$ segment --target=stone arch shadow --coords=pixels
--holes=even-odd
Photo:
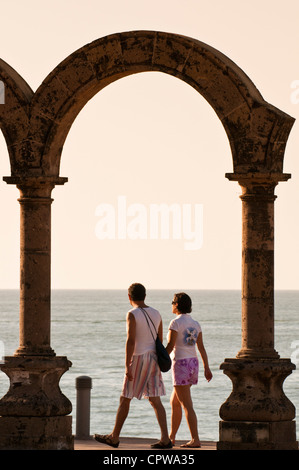
[[[238,181],[242,188],[242,217],[243,223],[242,258],[242,347],[236,358],[225,360],[221,367],[233,381],[233,391],[221,408],[220,436],[218,448],[290,448],[297,445],[294,434],[294,407],[284,395],[281,384],[294,367],[289,360],[280,359],[274,347],[274,190],[279,181],[286,181],[291,176],[283,173],[283,161],[286,144],[294,119],[265,101],[253,83],[237,65],[219,51],[195,39],[175,34],[152,31],[134,31],[114,34],[94,41],[77,50],[58,65],[46,78],[35,93],[17,72],[0,60],[0,79],[5,83],[5,106],[0,106],[0,125],[7,144],[11,167],[11,175],[3,178],[9,184],[16,184],[20,192],[21,229],[20,344],[13,357],[7,357],[1,368],[10,378],[12,386],[0,402],[0,446],[16,446],[11,436],[3,437],[1,431],[15,420],[26,429],[20,446],[72,448],[70,417],[71,404],[60,392],[57,382],[70,365],[66,357],[57,357],[50,345],[50,309],[51,227],[51,193],[56,184],[64,184],[68,179],[60,175],[60,160],[65,139],[78,113],[95,94],[115,80],[140,72],[157,71],[172,75],[188,83],[210,103],[223,125],[229,140],[233,163],[233,173],[225,175],[232,181]],[[53,428],[51,436],[43,442],[40,438],[50,424]],[[30,437],[28,417],[35,419],[35,434]],[[13,386],[17,378],[19,385],[17,394]]]

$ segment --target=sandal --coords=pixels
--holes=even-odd
[[[181,448],[201,448],[201,444],[199,445],[195,445],[187,443],[180,445]]]
[[[116,442],[113,442],[109,435],[103,435],[95,434],[94,437],[95,440],[101,443],[103,443],[115,448],[117,448],[119,445],[119,441],[115,443]]]
[[[171,440],[168,440],[170,441],[166,444],[165,444],[161,441],[156,442],[158,443],[151,444],[151,448],[158,449],[168,449],[173,447]]]

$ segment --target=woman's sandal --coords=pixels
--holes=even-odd
[[[199,445],[195,445],[187,443],[180,445],[181,448],[201,448],[201,444]]]
[[[116,442],[113,442],[109,435],[103,435],[95,434],[94,437],[95,440],[101,443],[103,443],[115,448],[117,448],[119,445],[119,441],[115,443]]]

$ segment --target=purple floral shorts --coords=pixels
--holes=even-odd
[[[198,372],[199,366],[197,357],[193,357],[191,358],[187,358],[178,360],[174,360],[172,366],[172,371],[173,385],[193,385],[197,384],[198,380]]]

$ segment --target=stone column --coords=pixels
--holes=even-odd
[[[242,313],[242,347],[237,357],[275,357],[279,357],[274,348],[274,202],[276,198],[274,192],[277,182],[261,182],[249,179],[240,179],[239,183],[242,188]]]
[[[50,300],[51,282],[51,192],[56,184],[64,184],[66,178],[37,177],[23,178],[6,177],[5,181],[10,184],[16,184],[20,192],[20,318],[20,344],[13,357],[5,357],[4,364],[0,365],[1,370],[6,373],[10,380],[10,389],[0,401],[0,449],[73,449],[73,440],[70,414],[72,407],[70,402],[61,392],[58,381],[71,364],[66,357],[57,357],[50,344],[51,304]]]
[[[220,368],[232,380],[233,386],[232,393],[220,409],[220,436],[218,449],[292,449],[297,447],[294,417],[295,417],[295,408],[285,395],[282,386],[283,382],[295,367],[288,359],[280,359],[274,347],[274,201],[276,197],[273,193],[278,182],[288,179],[289,175],[245,175],[229,174],[228,178],[239,182],[242,188],[242,347],[235,359],[226,359]]]
[[[42,185],[17,185],[21,195],[19,200],[20,206],[20,346],[14,355],[55,355],[50,346],[50,328],[51,306],[50,302],[51,256],[51,194],[54,184],[50,183]]]

